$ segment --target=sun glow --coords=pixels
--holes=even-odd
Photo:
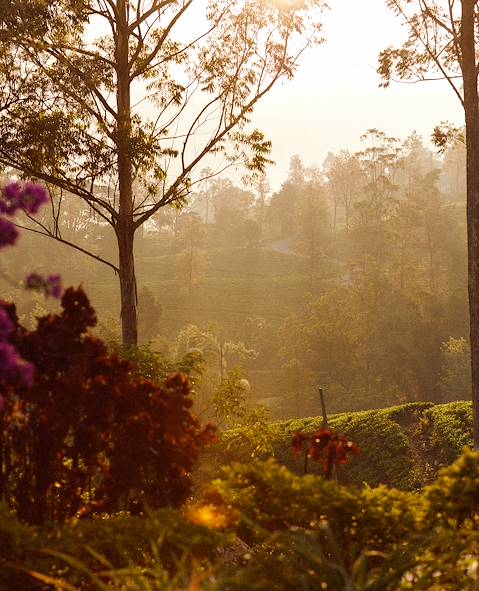
[[[187,512],[187,517],[193,524],[200,525],[213,529],[223,529],[231,525],[234,520],[232,515],[213,504],[207,504],[202,506],[190,508]]]

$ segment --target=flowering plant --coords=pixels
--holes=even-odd
[[[50,199],[47,189],[35,183],[28,182],[23,185],[17,182],[12,182],[0,189],[0,249],[15,244],[19,235],[13,219],[21,209],[29,215],[36,215],[42,206]],[[7,384],[16,382],[29,387],[33,386],[34,370],[33,365],[22,358],[10,341],[15,329],[13,322],[4,309],[0,309],[0,387],[4,389]],[[62,293],[61,279],[59,275],[49,275],[46,279],[36,273],[32,273],[25,279],[25,288],[43,292],[47,296],[59,299]],[[4,403],[3,396],[0,392],[0,412],[3,411]]]
[[[299,455],[304,452],[305,454],[305,473],[307,470],[307,463],[308,459],[319,461],[322,463],[326,479],[330,479],[333,474],[333,471],[338,464],[346,464],[349,460],[351,455],[358,455],[360,451],[358,446],[343,436],[335,432],[328,429],[323,429],[312,434],[308,434],[297,432],[293,438],[292,445],[294,454]]]
[[[14,224],[13,219],[19,210],[23,210],[30,215],[34,215],[38,213],[40,209],[49,199],[48,191],[42,186],[29,182],[22,186],[18,182],[13,182],[0,189],[0,248],[15,244],[18,238],[18,231]]]
[[[0,499],[16,510],[20,518],[31,523],[40,523],[47,519],[61,521],[68,517],[88,514],[93,511],[138,510],[145,502],[150,508],[180,504],[191,491],[190,473],[201,447],[216,437],[212,425],[202,427],[189,410],[192,404],[188,380],[181,374],[171,375],[162,386],[134,375],[132,363],[109,354],[103,342],[86,333],[96,322],[96,314],[82,290],[70,288],[63,293],[60,276],[32,273],[24,280],[24,287],[42,292],[46,297],[61,298],[62,313],[39,318],[36,330],[28,331],[19,324],[14,304],[0,302]],[[12,183],[0,190],[0,248],[14,244],[19,236],[13,218],[20,209],[33,216],[48,199],[48,192],[39,185]]]

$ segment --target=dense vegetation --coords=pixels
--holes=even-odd
[[[299,58],[308,46],[321,42],[323,0],[266,1],[214,0],[207,3],[204,32],[180,39],[172,35],[193,1],[0,1],[0,171],[8,180],[0,184],[0,560],[0,591],[293,591],[446,591],[479,589],[479,450],[479,386],[478,213],[479,107],[474,0],[449,1],[448,15],[424,3],[408,17],[409,0],[386,0],[411,29],[405,46],[381,53],[379,73],[387,85],[393,73],[409,80],[438,68],[455,89],[467,115],[465,131],[443,122],[432,135],[440,154],[433,153],[416,133],[400,140],[374,128],[365,131],[361,151],[330,153],[321,166],[306,167],[293,155],[287,176],[277,192],[270,189],[265,171],[272,145],[260,130],[248,128],[253,107],[279,80],[292,77]],[[248,171],[241,184],[221,174],[235,162]],[[224,158],[220,172],[199,165],[214,155]],[[27,231],[20,248],[10,249],[19,239],[19,227]]]
[[[209,179],[182,210],[164,208],[144,230],[137,244],[140,338],[166,359],[177,360],[193,348],[203,359],[203,379],[196,382],[198,412],[207,412],[208,402],[229,370],[239,366],[251,385],[250,402],[267,404],[273,417],[308,416],[317,412],[317,385],[325,389],[328,412],[361,410],[422,400],[440,402],[469,398],[470,381],[468,333],[464,165],[464,147],[458,142],[439,157],[430,151],[416,134],[401,142],[373,129],[364,135],[361,152],[331,154],[321,168],[308,169],[294,156],[286,179],[278,192],[271,193],[266,178],[246,191],[226,179]],[[20,276],[34,265],[58,269],[69,283],[83,282],[99,314],[101,334],[109,341],[120,339],[115,276],[81,255],[61,246],[50,248],[45,239],[26,234],[7,265],[12,275]],[[90,218],[87,211],[72,202],[64,203],[65,240],[83,234],[83,243],[105,256],[113,251],[113,237],[107,226]],[[19,300],[19,311],[26,321],[46,304],[7,288]]]
[[[468,451],[453,465],[442,472],[437,480],[417,494],[384,487],[359,489],[342,486],[318,476],[297,476],[272,461],[233,466],[225,470],[220,480],[215,481],[202,502],[187,508],[181,513],[165,510],[139,518],[119,516],[92,522],[75,521],[70,527],[34,529],[21,525],[4,510],[0,515],[0,539],[7,552],[1,560],[0,589],[7,591],[40,590],[45,582],[58,589],[74,590],[141,589],[278,590],[307,589],[399,591],[408,589],[423,590],[472,590],[478,587],[477,559],[479,550],[477,532],[479,455]]]
[[[160,387],[150,380],[132,375],[133,365],[126,360],[109,354],[105,345],[86,331],[97,323],[95,314],[83,290],[68,288],[62,298],[62,313],[39,318],[37,330],[28,331],[18,324],[14,305],[0,304],[0,311],[11,319],[9,341],[24,360],[35,368],[34,385],[21,383],[15,375],[4,384],[0,431],[0,497],[21,519],[30,523],[41,523],[48,520],[61,522],[81,512],[133,510],[140,511],[145,503],[152,508],[180,505],[189,495],[191,484],[189,473],[202,447],[214,438],[214,426],[203,427],[191,414],[190,389],[185,375],[171,374]]]
[[[361,454],[346,465],[338,467],[338,478],[341,483],[360,487],[366,485],[374,487],[384,485],[405,490],[416,490],[432,482],[437,476],[439,469],[450,464],[459,457],[464,447],[472,445],[472,406],[470,402],[454,402],[440,405],[429,403],[413,403],[384,409],[340,414],[329,417],[329,427],[346,436],[360,447]],[[304,419],[294,419],[269,423],[259,437],[251,428],[240,428],[224,432],[220,441],[202,456],[198,470],[197,479],[206,482],[215,477],[221,466],[235,462],[248,463],[258,456],[264,458],[272,456],[280,463],[298,475],[304,474],[304,458],[293,455],[291,444],[296,432],[312,433],[322,428],[323,417],[312,417]],[[308,473],[322,474],[322,468],[320,464],[308,463]]]
[[[2,304],[2,347],[14,347],[27,380],[14,373],[3,383],[1,459],[2,463],[0,538],[2,546],[0,589],[123,589],[254,589],[320,589],[474,589],[478,579],[477,488],[479,458],[461,448],[471,444],[472,408],[465,399],[470,386],[465,287],[463,193],[459,175],[464,155],[459,143],[440,162],[414,137],[401,144],[373,130],[364,139],[373,144],[360,153],[333,155],[321,170],[307,170],[293,157],[289,176],[279,192],[261,202],[266,186],[259,184],[256,195],[219,179],[194,196],[190,208],[165,212],[143,235],[138,259],[145,278],[139,293],[141,347],[126,349],[120,346],[114,283],[94,266],[83,266],[82,275],[100,309],[100,324],[82,289],[67,289],[61,309],[44,295],[61,295],[57,276],[30,275],[21,287],[12,280],[47,262],[75,281],[76,256],[36,248],[35,238],[25,235],[15,257],[5,256],[7,294],[19,305]],[[295,433],[309,434],[322,428],[317,385],[323,386],[331,428],[358,445],[362,453],[330,474],[339,480],[326,480],[323,466],[310,460],[304,477],[305,460],[291,453]],[[214,433],[190,414],[191,404],[202,418],[214,419],[221,431],[220,441],[197,455]],[[87,240],[108,251],[106,227],[88,220]],[[78,231],[85,213],[79,210],[66,217]],[[341,200],[350,178],[361,191]],[[459,458],[458,462],[438,477],[438,470]],[[295,417],[271,422],[270,417]]]

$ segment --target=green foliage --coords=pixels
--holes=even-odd
[[[22,571],[29,568],[35,567],[47,572],[49,571],[48,561],[37,555],[35,560],[34,555],[41,546],[37,532],[30,527],[19,522],[3,503],[0,506],[0,542],[2,549],[0,556],[0,591],[28,591],[39,587]]]
[[[183,589],[211,591],[288,591],[292,589],[346,591],[474,591],[479,583],[479,539],[477,517],[479,510],[479,452],[465,451],[455,464],[443,470],[436,482],[416,494],[383,487],[359,489],[343,486],[314,475],[298,476],[271,460],[227,467],[206,494],[203,504],[193,509],[188,520],[171,509],[152,513],[143,518],[121,516],[88,522],[74,521],[69,526],[37,530],[20,525],[6,511],[0,512],[0,538],[10,554],[0,557],[0,589],[6,591],[39,590],[44,588],[38,578],[58,589],[98,591],[109,589],[144,591],[154,588],[163,591]],[[208,527],[191,524],[192,515],[203,508],[210,516]],[[225,532],[211,529],[222,515]],[[14,565],[37,574],[31,579]]]
[[[46,527],[35,529],[22,525],[10,514],[4,506],[0,506],[0,538],[3,550],[0,559],[0,591],[40,590],[45,588],[28,575],[26,571],[33,571],[68,580],[70,584],[86,589],[97,589],[90,576],[102,571],[118,569],[145,572],[150,568],[156,567],[166,580],[182,569],[186,557],[197,564],[212,560],[218,550],[231,544],[227,535],[188,521],[176,511],[167,509],[149,513],[143,518],[122,515],[90,521],[74,521],[66,526]]]
[[[271,589],[290,590],[298,580],[304,589],[379,590],[440,590],[477,589],[478,579],[479,537],[477,531],[479,453],[466,451],[454,465],[444,470],[436,482],[419,494],[407,493],[384,487],[360,490],[342,487],[314,476],[298,477],[271,461],[247,466],[235,466],[226,470],[224,478],[215,482],[217,501],[239,511],[241,517],[237,526],[239,533],[256,544],[249,565],[236,575],[241,582],[233,589]]]
[[[434,520],[443,522],[445,526],[454,527],[460,527],[467,519],[477,525],[479,510],[479,452],[473,452],[466,448],[458,460],[450,466],[441,470],[437,479],[434,483],[423,490],[427,505],[425,521],[433,522]]]
[[[472,445],[472,407],[470,402],[455,402],[442,405],[434,405],[430,403],[412,403],[386,409],[341,414],[329,416],[329,427],[342,434],[359,446],[361,453],[347,465],[339,467],[338,475],[341,483],[360,487],[365,484],[374,487],[382,484],[406,490],[414,490],[434,479],[440,467],[449,464],[459,456],[463,447]],[[311,433],[321,429],[324,423],[320,417],[269,423],[262,433],[268,443],[267,448],[259,449],[257,455],[264,458],[272,455],[281,463],[297,474],[303,474],[305,462],[292,453],[291,442],[296,432]],[[247,437],[241,429],[233,429],[222,434],[220,443],[206,452],[200,460],[200,472],[198,476],[203,482],[216,473],[220,466],[232,462],[248,462],[258,441]],[[314,473],[322,474],[321,467],[312,462],[308,468]]]
[[[271,532],[278,529],[299,528],[318,530],[322,521],[327,520],[332,530],[341,537],[341,543],[346,556],[350,556],[358,542],[362,545],[371,544],[371,548],[385,550],[390,544],[398,542],[407,535],[414,522],[415,497],[410,493],[384,488],[359,490],[339,485],[318,476],[298,476],[273,461],[263,462],[256,461],[248,465],[236,465],[225,469],[223,478],[214,482],[215,493],[220,495],[221,502],[239,511],[241,518],[238,528],[245,540],[259,542],[266,531]]]
[[[150,344],[126,348],[117,343],[110,344],[110,350],[114,353],[131,362],[132,364],[131,372],[134,377],[139,378],[147,379],[157,383],[162,383],[171,373],[182,373],[188,376],[191,384],[194,384],[203,371],[203,360],[200,356],[191,351],[178,359],[172,360],[168,351],[158,351]]]
[[[227,373],[223,379],[219,384],[212,399],[212,403],[214,410],[214,416],[221,426],[232,429],[239,428],[241,429],[257,425],[261,428],[267,430],[267,421],[268,415],[266,407],[251,407],[248,398],[251,388],[250,384],[239,369],[235,368]]]
[[[422,437],[431,451],[436,465],[447,465],[454,461],[465,446],[472,447],[472,406],[470,402],[453,402],[448,404],[433,406],[425,410],[423,414],[420,427],[423,432]]]

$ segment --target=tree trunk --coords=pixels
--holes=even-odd
[[[137,295],[135,271],[134,248],[134,231],[131,224],[122,225],[119,223],[116,228],[119,254],[119,277],[121,300],[122,344],[128,347],[137,345],[138,340],[137,317]]]
[[[116,142],[117,150],[119,194],[119,214],[115,229],[118,243],[119,259],[119,279],[120,283],[122,334],[123,345],[128,347],[137,345],[138,339],[137,316],[137,301],[134,254],[134,234],[135,230],[133,214],[133,178],[131,144],[131,109],[129,55],[129,32],[128,27],[127,0],[117,0],[117,8],[118,16],[116,42],[117,101],[118,121]]]
[[[464,104],[466,128],[467,163],[467,223],[468,245],[468,283],[471,351],[472,394],[474,419],[473,426],[474,447],[479,449],[479,99],[477,85],[477,76],[474,31],[475,25],[474,8],[476,4],[475,0],[462,0],[461,36],[461,66],[464,85]]]

